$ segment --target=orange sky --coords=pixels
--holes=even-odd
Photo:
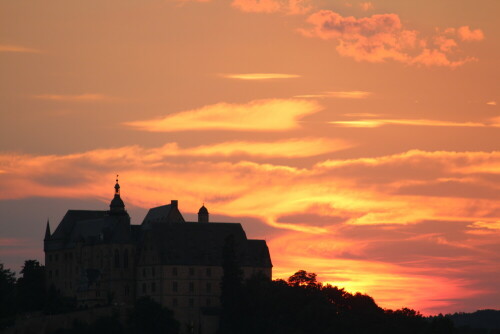
[[[285,278],[299,269],[316,272],[320,280],[372,295],[383,308],[411,307],[430,314],[500,307],[500,108],[500,45],[497,0],[474,2],[463,0],[417,1],[257,0],[153,1],[92,0],[75,2],[62,0],[26,2],[5,0],[0,4],[0,261],[17,271],[25,258],[42,258],[41,243],[47,218],[54,229],[67,209],[105,209],[113,193],[114,174],[120,174],[123,197],[134,223],[140,223],[147,208],[178,199],[181,210],[189,220],[204,201],[215,221],[242,221],[249,237],[267,239],[273,260],[275,278]]]

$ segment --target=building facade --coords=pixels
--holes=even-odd
[[[220,306],[220,284],[223,274],[223,248],[230,239],[234,249],[233,255],[242,270],[244,279],[260,273],[272,278],[272,264],[268,248],[264,240],[249,240],[240,223],[223,223],[209,222],[209,211],[203,206],[199,209],[197,222],[186,222],[179,210],[177,200],[172,200],[170,204],[150,209],[141,225],[132,225],[120,195],[120,187],[117,180],[113,199],[110,204],[110,210],[101,211],[79,210],[69,210],[52,234],[48,221],[44,241],[45,262],[48,286],[53,286],[65,296],[76,298],[78,305],[90,307],[101,305],[131,305],[137,298],[148,296],[172,310],[181,324],[181,331],[191,333],[214,333],[217,328],[217,310]]]

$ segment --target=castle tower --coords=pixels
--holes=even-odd
[[[209,221],[209,213],[207,209],[203,204],[201,208],[199,209],[198,216],[198,222],[201,223],[208,223]]]

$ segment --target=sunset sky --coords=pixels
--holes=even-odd
[[[17,272],[26,258],[43,259],[42,240],[47,219],[54,231],[67,209],[106,210],[112,197],[115,175],[119,174],[123,200],[134,224],[140,224],[148,208],[177,200],[186,219],[194,220],[199,207],[205,202],[213,221],[242,222],[249,238],[266,239],[272,255],[274,278],[286,278],[299,269],[317,273],[319,280],[371,295],[382,308],[410,307],[431,314],[500,307],[500,43],[499,0],[404,0],[150,0],[22,1],[0,0],[0,261]]]

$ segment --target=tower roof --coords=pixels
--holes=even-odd
[[[110,213],[115,214],[120,214],[125,212],[125,205],[123,201],[120,196],[120,186],[118,182],[118,176],[117,174],[116,183],[114,187],[115,191],[114,197],[111,202],[110,205]]]
[[[204,203],[200,209],[199,208],[198,214],[209,214],[208,210],[207,209],[204,205]]]
[[[47,219],[46,230],[44,240],[45,241],[50,239],[51,235],[49,220],[50,219]]]

